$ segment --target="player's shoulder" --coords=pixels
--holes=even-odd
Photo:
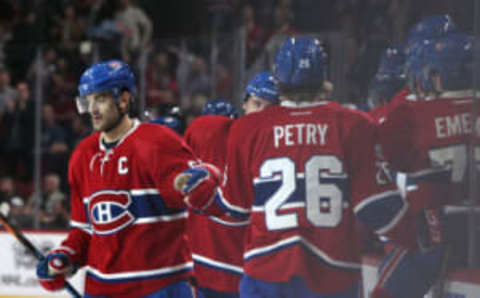
[[[99,144],[100,132],[94,132],[79,142],[73,151],[71,155],[70,160],[73,161],[77,160],[83,155],[93,151],[93,152],[98,150],[99,148]]]
[[[273,115],[277,114],[280,107],[279,105],[271,105],[267,107],[260,111],[244,115],[236,120],[233,124],[232,127],[233,129],[233,126],[238,127],[258,127],[262,122],[267,121],[269,120],[267,119],[272,119]]]
[[[233,119],[224,116],[214,115],[206,115],[198,117],[197,118],[193,120],[187,129],[187,130],[206,129],[217,127],[221,127],[230,125],[233,121]]]
[[[368,125],[374,125],[374,118],[366,112],[358,109],[354,109],[347,107],[343,106],[336,102],[330,102],[328,105],[332,111],[336,112],[339,118],[341,118],[341,123],[348,125],[353,125],[353,126],[361,124]]]
[[[413,114],[421,109],[425,102],[417,98],[413,96],[407,96],[404,100],[394,101],[390,102],[386,109],[384,116],[386,120],[390,119],[405,118],[410,118]]]
[[[168,142],[173,139],[177,140],[181,138],[174,130],[166,126],[154,123],[140,123],[137,128],[133,139],[137,142],[156,143],[160,142],[161,143]]]
[[[278,105],[273,105],[275,106],[270,106],[261,111],[253,113],[248,114],[241,117],[232,122],[229,129],[229,139],[235,139],[237,143],[246,144],[249,139],[254,135],[259,134],[271,125],[271,121],[277,117],[276,113],[278,112]]]

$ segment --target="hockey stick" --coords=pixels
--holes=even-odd
[[[33,243],[28,240],[23,234],[23,233],[9,223],[8,219],[0,212],[0,222],[10,234],[11,234],[25,247],[34,255],[36,259],[40,261],[46,257],[33,245]],[[75,289],[71,284],[65,281],[65,289],[75,298],[81,298],[81,296]]]

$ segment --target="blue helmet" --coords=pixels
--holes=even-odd
[[[234,118],[238,117],[238,112],[234,105],[229,101],[223,98],[218,98],[210,101],[205,104],[203,108],[202,113],[204,115],[216,115],[225,116],[233,119]]]
[[[408,34],[407,41],[407,47],[416,42],[420,40],[438,38],[451,33],[457,31],[457,26],[452,20],[449,15],[445,14],[446,15],[439,15],[429,16],[425,17],[411,29]]]
[[[403,46],[396,46],[388,47],[382,55],[379,64],[378,70],[371,83],[369,88],[368,101],[369,105],[373,107],[388,101],[402,88],[405,86],[405,54]]]
[[[246,93],[245,100],[247,100],[249,96],[253,95],[257,97],[268,101],[274,104],[279,104],[279,95],[278,90],[273,74],[270,72],[261,72],[255,76],[248,84],[246,88]]]
[[[407,82],[409,89],[413,92],[417,91],[417,83],[420,79],[422,73],[426,58],[426,50],[428,46],[432,44],[435,41],[431,39],[423,39],[425,40],[420,40],[411,45],[406,51],[405,64],[405,74]],[[430,88],[430,86],[425,86],[424,84],[423,88]]]
[[[403,46],[398,45],[396,46],[388,47],[382,55],[380,59],[379,66],[376,75],[380,80],[399,79],[405,79],[404,65],[405,67],[405,51]]]
[[[173,116],[161,116],[157,118],[152,120],[151,119],[151,123],[154,123],[166,126],[170,128],[180,134],[181,132],[182,124],[181,126],[181,121],[177,118]]]
[[[432,74],[438,74],[440,78],[443,90],[454,90],[471,89],[473,74],[473,40],[471,36],[463,33],[454,33],[436,40],[429,44],[425,51],[425,59],[421,75],[421,79],[422,85],[432,86],[431,78]]]
[[[292,37],[287,39],[281,47],[276,57],[274,70],[275,76],[278,81],[280,89],[285,91],[294,90],[316,91],[322,88],[326,71],[327,55],[319,40],[311,37],[302,37],[296,38]]]
[[[79,113],[85,113],[88,109],[88,104],[85,97],[89,94],[97,92],[107,91],[111,92],[115,100],[117,101],[122,91],[127,90],[132,94],[133,94],[135,86],[135,78],[133,72],[127,64],[119,60],[108,60],[110,61],[101,62],[93,65],[83,72],[78,88],[79,93],[79,97],[77,97],[77,106]]]

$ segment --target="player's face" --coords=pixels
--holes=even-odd
[[[95,131],[108,131],[112,129],[118,122],[119,117],[121,117],[118,107],[114,100],[112,95],[108,92],[100,92],[96,93],[93,93],[86,96],[88,103],[88,111],[91,117],[92,125]]]
[[[272,104],[268,101],[252,95],[248,97],[248,98],[243,104],[242,108],[243,107],[245,114],[248,114],[261,111],[262,110]]]

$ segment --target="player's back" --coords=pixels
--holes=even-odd
[[[472,131],[476,126],[476,121],[472,121],[471,117],[474,105],[472,97],[463,92],[451,92],[444,96],[436,99],[407,102],[399,105],[389,113],[385,122],[379,127],[380,139],[386,156],[394,168],[406,172],[417,181],[428,181],[444,186],[429,195],[435,196],[438,203],[443,203],[438,197],[463,199],[465,187],[468,164],[467,160],[468,144],[472,136]]]
[[[353,207],[372,194],[375,172],[373,146],[374,124],[362,113],[350,110],[333,103],[324,102],[302,107],[276,106],[270,107],[259,113],[248,115],[236,121],[230,130],[227,186],[225,191],[238,210],[250,209],[250,229],[244,256],[246,273],[258,279],[272,281],[285,281],[295,276],[301,276],[305,278],[309,287],[323,293],[338,291],[358,280],[359,254]],[[369,177],[355,177],[358,167],[370,173]]]
[[[248,221],[233,221],[227,217],[221,218],[190,212],[187,227],[192,249],[195,268],[195,275],[198,285],[203,288],[213,289],[220,292],[237,293],[243,270],[242,245],[244,234]],[[185,131],[185,141],[192,149],[198,158],[205,162],[212,164],[223,171],[225,165],[227,140],[230,127],[234,120],[228,117],[213,115],[206,115],[195,119]]]
[[[196,118],[189,126],[186,130],[184,136],[185,141],[200,159],[205,162],[212,163],[221,170],[223,170],[226,156],[226,144],[230,127],[233,121],[233,119],[227,117],[214,115],[207,115]]]

